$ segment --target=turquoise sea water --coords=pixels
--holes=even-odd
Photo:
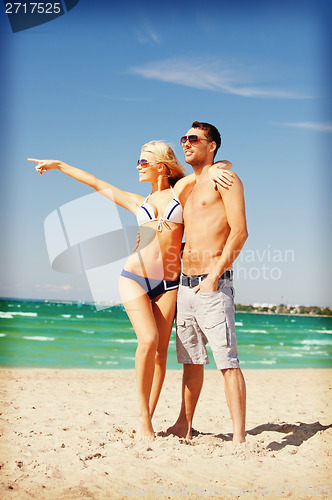
[[[134,360],[137,343],[135,334],[125,312],[121,306],[117,306],[97,312],[93,305],[74,303],[59,303],[16,300],[11,300],[0,300],[0,365],[18,367],[95,368],[125,369],[134,368]],[[313,367],[322,368],[331,367],[332,341],[332,319],[324,317],[312,317],[285,315],[272,315],[236,313],[237,336],[240,360],[242,368],[304,368]],[[170,344],[168,360],[168,368],[181,368],[176,361],[175,342],[175,329],[173,328]],[[216,368],[211,355],[209,368]]]

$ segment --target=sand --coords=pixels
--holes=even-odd
[[[231,441],[232,426],[224,395],[222,376],[215,370],[206,370],[204,386],[195,416],[194,425],[198,432],[191,441],[165,435],[165,429],[175,421],[180,405],[181,370],[168,371],[154,422],[157,438],[151,442],[136,442],[135,435],[137,405],[134,371],[99,370],[10,369],[0,369],[1,408],[0,499],[64,499],[177,498],[307,498],[328,497],[328,486],[332,486],[331,475],[331,370],[310,369],[282,370],[244,370],[247,387],[247,443],[235,447]]]

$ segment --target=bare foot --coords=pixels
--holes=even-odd
[[[147,420],[147,422],[145,419],[140,422],[137,432],[135,435],[135,440],[139,441],[150,440],[154,440],[155,438],[155,434],[152,425],[151,420]]]
[[[244,436],[238,436],[240,437],[234,436],[233,437],[232,441],[233,445],[237,445],[244,444],[246,441]]]
[[[192,439],[192,433],[191,426],[189,426],[189,430],[186,423],[184,424],[179,423],[181,422],[176,422],[175,424],[167,429],[167,433],[174,435],[187,439]]]

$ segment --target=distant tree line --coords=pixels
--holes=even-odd
[[[332,308],[325,307],[325,308],[320,307],[316,306],[289,306],[284,304],[267,306],[258,306],[242,304],[235,304],[235,312],[259,312],[275,314],[297,314],[327,316],[332,316]]]

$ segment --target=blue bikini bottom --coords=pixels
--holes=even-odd
[[[179,279],[174,281],[170,280],[163,280],[151,279],[129,272],[124,269],[121,274],[121,276],[131,279],[139,284],[144,290],[150,299],[151,300],[164,293],[170,290],[177,289],[179,285]]]

